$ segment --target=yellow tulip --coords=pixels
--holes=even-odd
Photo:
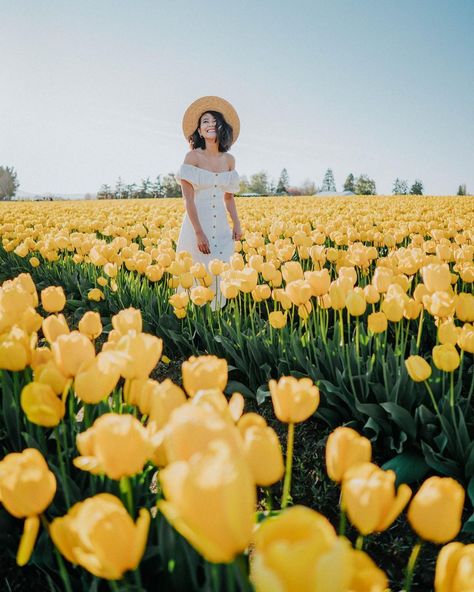
[[[259,421],[252,423],[244,416],[237,425],[243,440],[245,455],[248,464],[252,472],[256,484],[262,486],[267,487],[279,481],[284,476],[284,468],[283,457],[280,443],[277,435],[273,429],[267,426],[265,420],[263,420],[263,426]]]
[[[393,470],[384,471],[372,463],[362,463],[354,466],[346,471],[343,476],[342,487],[342,507],[347,513],[352,523],[359,531],[363,535],[386,530],[398,516],[407,504],[411,496],[411,488],[405,484],[400,485],[396,493],[395,488],[395,474]]]
[[[345,301],[345,305],[350,315],[357,317],[363,315],[366,309],[366,302],[363,295],[353,290],[351,290],[347,293]]]
[[[391,269],[384,267],[377,267],[375,270],[372,281],[372,284],[379,293],[383,293],[387,292],[388,288],[392,282],[393,276],[393,272]]]
[[[94,359],[95,355],[95,351],[94,346],[90,340],[84,335],[78,331],[72,331],[71,333],[58,336],[52,343],[51,346],[55,363],[62,373],[69,378],[76,375],[81,365]]]
[[[33,376],[34,383],[35,382],[46,384],[50,386],[57,395],[62,394],[68,382],[68,378],[62,374],[62,373],[55,363],[53,359],[50,359],[46,362],[38,366],[34,369]]]
[[[42,320],[42,330],[45,337],[49,343],[52,343],[61,335],[69,334],[70,332],[67,322],[63,314],[57,315],[50,315]]]
[[[380,301],[380,294],[376,288],[371,284],[366,285],[363,290],[366,301],[369,304],[374,304]]]
[[[90,339],[95,339],[101,334],[103,329],[99,312],[87,311],[82,317],[78,325],[79,331],[85,335]]]
[[[274,411],[276,416],[281,422],[288,423],[298,423],[304,421],[316,411],[319,405],[320,399],[319,389],[310,378],[297,379],[291,376],[281,377],[278,382],[273,379],[269,381],[269,385]]]
[[[97,418],[92,427],[77,435],[76,443],[81,456],[74,458],[73,463],[77,468],[94,473],[103,473],[111,479],[118,479],[141,472],[146,461],[151,457],[153,448],[147,431],[134,416],[126,414],[121,415],[113,413],[107,413]]]
[[[345,300],[346,294],[344,290],[338,285],[333,282],[330,287],[329,291],[329,295],[331,302],[331,307],[335,310],[343,309],[345,306]]]
[[[169,462],[173,462],[190,459],[194,454],[203,452],[209,447],[210,443],[217,439],[225,441],[235,454],[243,454],[242,441],[239,432],[231,420],[230,415],[227,419],[222,412],[217,409],[209,400],[206,405],[193,405],[192,400],[178,407],[172,412],[168,421],[164,428],[164,448]],[[192,438],[188,437],[192,433]]]
[[[186,395],[182,389],[168,378],[160,383],[156,382],[151,389],[148,389],[146,399],[142,397],[140,408],[141,412],[149,415],[149,419],[148,426],[152,425],[154,431],[161,429],[165,426],[174,410],[182,405],[186,402]]]
[[[122,376],[127,379],[142,378],[148,377],[159,361],[161,357],[163,348],[163,343],[162,339],[150,334],[142,333],[137,333],[130,331],[121,337],[115,346],[115,350],[124,354],[128,357],[128,361],[124,365],[121,370]]]
[[[82,364],[74,379],[74,390],[77,397],[87,404],[96,404],[110,395],[116,386],[120,377],[123,361],[118,359],[119,353],[112,351],[110,352],[101,352],[93,359],[89,360]]]
[[[41,291],[41,299],[42,305],[45,311],[51,313],[56,313],[62,311],[66,303],[66,297],[63,289],[61,286],[55,287],[56,286],[51,286],[46,288]]]
[[[280,311],[274,311],[269,313],[269,322],[271,326],[275,329],[280,329],[286,326],[287,322],[287,314]]]
[[[121,334],[119,335],[124,335],[128,333],[128,331],[134,331],[137,333],[142,333],[142,318],[141,311],[132,307],[125,309],[123,309],[111,318],[113,328]]]
[[[217,259],[214,259],[209,262],[208,266],[209,270],[212,275],[217,276],[221,274],[223,270],[224,266],[224,264],[221,260]]]
[[[34,268],[38,267],[40,264],[40,262],[38,258],[34,256],[29,259],[29,261],[30,265]]]
[[[404,303],[404,309],[403,316],[407,319],[416,319],[420,316],[423,306],[421,302],[417,302],[415,299],[411,299]]]
[[[302,280],[304,276],[303,271],[301,264],[297,261],[288,261],[283,265],[281,269],[283,278],[287,284],[297,280]]]
[[[416,355],[411,355],[405,361],[405,365],[408,373],[411,379],[416,382],[422,382],[428,379],[431,375],[432,371],[431,367],[425,359],[420,356]]]
[[[387,318],[384,312],[375,312],[370,314],[369,314],[367,319],[368,325],[368,331],[375,334],[382,333],[387,330],[388,323]]]
[[[421,538],[436,543],[445,543],[453,539],[458,533],[461,527],[461,518],[464,504],[465,494],[463,487],[456,481],[448,477],[444,478],[435,476],[426,479],[414,497],[408,509],[407,516],[411,526]]]
[[[146,508],[139,509],[139,515],[135,524],[119,499],[109,493],[100,493],[72,506],[66,515],[55,519],[51,523],[50,532],[53,542],[68,561],[81,566],[97,577],[112,580],[121,579],[126,571],[137,569],[146,547],[151,516]]]
[[[430,264],[422,268],[421,271],[424,283],[429,292],[446,291],[451,287],[451,274],[448,263],[443,264]]]
[[[17,339],[15,334],[22,330],[17,327],[15,327],[9,331],[11,332],[0,335],[0,370],[20,371],[25,369],[31,356],[30,350],[19,334]]]
[[[329,435],[326,445],[326,467],[328,475],[333,481],[340,482],[348,469],[357,464],[370,462],[372,453],[371,442],[354,430],[348,427],[338,427]]]
[[[382,303],[381,307],[381,311],[384,312],[388,320],[392,322],[399,322],[403,318],[404,310],[404,303],[402,299],[398,296],[391,296],[393,297],[386,296]]]
[[[457,342],[459,346],[462,350],[472,354],[474,353],[474,325],[466,323],[462,328],[458,338],[458,342]]]
[[[459,542],[453,542],[444,546],[439,553],[436,564],[434,586],[435,592],[472,592],[474,584],[474,544],[465,545]]]
[[[207,355],[198,357],[192,356],[182,364],[182,377],[184,389],[191,398],[201,389],[205,389],[216,388],[224,392],[228,379],[228,365],[226,360],[213,355]]]
[[[474,294],[465,293],[461,292],[457,297],[455,305],[455,309],[456,315],[459,320],[463,322],[474,322]]]
[[[195,455],[188,461],[173,462],[158,473],[166,500],[158,501],[158,507],[168,521],[207,561],[215,563],[229,563],[248,547],[253,532],[256,501],[256,489],[252,475],[242,455],[237,454],[223,441],[215,440],[204,453]]]
[[[447,343],[433,347],[432,351],[433,361],[434,365],[439,369],[445,372],[452,372],[458,368],[460,364],[460,357],[455,346],[451,343]]]
[[[50,385],[37,382],[31,382],[22,388],[20,400],[21,407],[30,422],[45,427],[53,427],[59,424],[65,413],[65,405],[61,398],[58,397]]]
[[[0,462],[0,501],[8,512],[17,518],[22,518],[42,514],[53,500],[56,490],[56,478],[49,468],[42,454],[36,448],[28,448],[19,453],[9,453]]]
[[[304,272],[304,277],[306,281],[310,284],[312,291],[312,295],[316,297],[322,296],[328,293],[331,282],[329,271],[326,267],[321,270],[311,271]]]

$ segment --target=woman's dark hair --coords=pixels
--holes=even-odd
[[[189,137],[189,141],[192,149],[201,148],[205,149],[205,142],[204,138],[201,138],[198,131],[198,127],[200,126],[202,117],[205,113],[209,113],[216,119],[217,134],[218,148],[219,152],[227,152],[231,147],[233,140],[233,129],[231,125],[226,122],[222,114],[217,111],[204,111],[201,115],[198,121],[198,125],[195,131]]]

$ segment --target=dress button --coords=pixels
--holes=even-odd
[[[217,187],[217,184],[213,185],[216,187]]]

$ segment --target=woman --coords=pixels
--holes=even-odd
[[[182,129],[191,149],[186,155],[184,161],[175,177],[181,184],[186,210],[175,251],[188,251],[192,256],[194,261],[207,264],[215,258],[227,263],[234,252],[234,241],[242,239],[242,231],[233,194],[239,189],[239,176],[235,168],[235,158],[227,152],[239,135],[240,123],[237,113],[231,104],[218,96],[205,96],[193,102],[183,116]],[[224,305],[225,299],[219,291],[219,280],[215,286],[217,292],[211,304],[211,309]],[[229,225],[227,219],[227,211],[230,215],[233,223],[233,230]]]

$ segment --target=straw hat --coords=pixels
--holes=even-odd
[[[237,140],[240,129],[240,121],[236,111],[230,103],[221,97],[215,96],[204,96],[194,101],[185,111],[182,122],[182,127],[185,138],[188,140],[189,136],[195,131],[198,126],[200,116],[207,111],[217,111],[221,113],[226,121],[232,126],[233,132],[233,144]]]

